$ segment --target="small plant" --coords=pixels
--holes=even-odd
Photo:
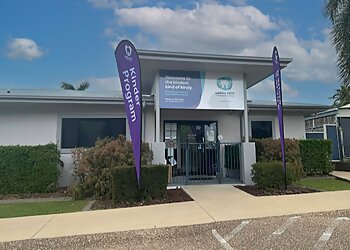
[[[260,140],[256,140],[256,157],[258,162],[282,161],[281,146],[279,139],[262,139]],[[297,165],[301,165],[301,160],[299,144],[298,140],[285,138],[285,151],[286,161]]]
[[[94,147],[87,149],[75,149],[73,153],[73,159],[75,166],[74,175],[79,178],[80,182],[75,188],[76,192],[78,192],[77,197],[93,194],[96,198],[107,199],[112,199],[112,194],[111,190],[112,186],[112,169],[117,167],[134,166],[134,160],[133,156],[132,145],[130,141],[126,140],[125,136],[120,136],[116,139],[108,138],[96,140],[97,141]],[[147,143],[142,143],[141,150],[141,164],[146,165],[150,164],[153,158],[153,154]]]
[[[253,165],[252,172],[252,179],[258,187],[266,189],[272,188],[276,188],[281,189],[284,185],[284,179],[283,166],[282,162],[276,161],[270,162],[259,162]],[[286,167],[287,169],[287,186],[297,181],[302,177],[303,173],[302,167],[303,166],[291,163],[287,163]]]
[[[112,172],[113,179],[112,186],[112,197],[115,202],[128,202],[150,200],[154,199],[163,198],[166,194],[167,187],[168,183],[168,167],[164,165],[150,165],[142,167],[141,176],[141,186],[139,190],[135,176],[135,167],[116,167]]]

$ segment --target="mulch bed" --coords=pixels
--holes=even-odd
[[[132,202],[120,203],[114,204],[112,200],[98,200],[94,202],[90,210],[109,209],[113,208],[132,207],[143,206],[159,204],[173,203],[178,202],[193,201],[193,200],[183,189],[179,188],[180,189],[171,189],[167,190],[166,196],[164,198],[160,199],[155,199],[147,201],[141,202]]]
[[[252,195],[257,196],[271,196],[286,195],[297,194],[310,193],[319,192],[321,191],[309,188],[302,187],[292,185],[288,186],[287,190],[281,189],[283,190],[277,189],[263,189],[258,187],[254,185],[249,185],[247,186],[234,186],[237,188]]]
[[[20,194],[0,194],[0,200],[6,200],[25,199],[29,199],[48,198],[61,198],[70,197],[70,195],[67,189],[68,188],[58,188],[56,192],[52,193],[38,193]]]

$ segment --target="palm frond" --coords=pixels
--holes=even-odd
[[[78,87],[77,86],[77,90],[82,91],[88,89],[90,87],[90,83],[86,81],[85,81],[81,83],[80,83]]]
[[[61,88],[67,90],[75,90],[75,87],[73,85],[66,82],[61,82]]]

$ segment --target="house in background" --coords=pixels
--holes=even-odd
[[[200,54],[139,50],[142,77],[143,113],[142,140],[149,143],[154,153],[154,163],[168,163],[171,167],[171,184],[234,182],[251,184],[251,167],[255,160],[255,144],[248,138],[279,138],[277,114],[275,102],[255,101],[247,101],[247,90],[272,74],[272,58]],[[71,154],[73,147],[92,147],[97,139],[108,136],[116,137],[120,133],[130,138],[124,109],[122,92],[104,92],[57,90],[0,90],[0,145],[35,145],[53,142],[58,145],[64,165],[59,182],[59,186],[67,186],[72,183],[73,164]],[[329,108],[328,106],[296,103],[284,103],[284,115],[285,137],[290,138],[305,139],[305,117]],[[289,59],[281,59],[282,69],[293,60]]]
[[[330,139],[332,142],[332,158],[335,162],[341,160],[345,157],[350,157],[350,104],[337,108],[328,109],[324,111],[316,113],[306,117],[305,121],[306,137],[313,139]]]

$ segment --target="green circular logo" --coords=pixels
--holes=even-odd
[[[226,91],[231,89],[233,85],[233,82],[231,77],[219,77],[217,80],[217,84],[218,88],[219,88]]]

